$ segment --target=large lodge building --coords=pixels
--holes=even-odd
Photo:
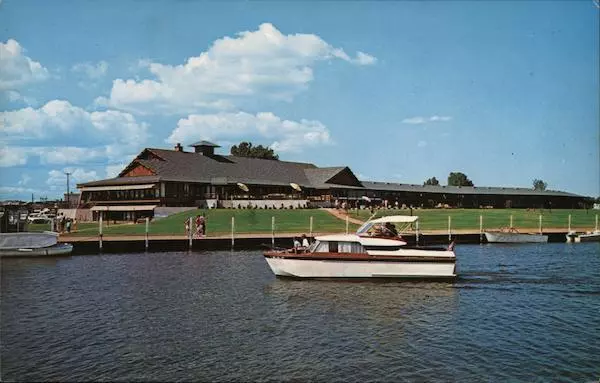
[[[489,207],[500,208],[581,208],[587,201],[587,197],[559,191],[541,191],[523,188],[483,187],[427,186],[382,182],[360,181],[347,166],[319,168],[313,164],[215,154],[215,148],[220,147],[205,140],[191,145],[194,151],[185,151],[179,143],[173,150],[146,148],[115,178],[77,184],[81,192],[79,209],[92,212],[91,218],[95,220],[101,215],[106,219],[131,220],[154,215],[155,208],[176,207],[215,207],[232,208],[252,206],[258,208],[295,208],[333,206],[336,201],[347,201],[350,206],[355,206],[360,201],[381,204],[386,200],[392,207],[396,204],[417,207],[447,206],[469,208]]]

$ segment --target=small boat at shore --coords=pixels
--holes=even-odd
[[[381,218],[370,220],[361,226],[355,234],[343,234],[318,236],[309,248],[297,248],[282,250],[268,250],[263,255],[274,274],[278,276],[302,278],[383,278],[442,279],[454,279],[456,275],[456,259],[452,244],[448,247],[430,247],[408,246],[395,228],[395,224],[403,225],[405,230],[419,219],[415,216],[387,216]]]
[[[488,243],[544,243],[548,242],[548,235],[539,234],[531,233],[522,233],[518,232],[515,228],[508,228],[495,231],[486,231],[484,232],[486,239]]]
[[[600,242],[600,230],[595,230],[591,232],[582,233],[578,233],[574,231],[569,232],[566,236],[567,242],[577,243],[584,242]]]
[[[74,245],[66,243],[58,243],[58,233],[46,231],[44,232],[28,232],[0,233],[0,257],[24,257],[47,256],[67,255],[71,253]]]

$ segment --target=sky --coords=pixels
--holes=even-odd
[[[67,188],[67,173],[71,192],[81,182],[115,177],[144,147],[165,148],[207,140],[220,144],[219,153],[228,154],[231,145],[244,141],[271,146],[283,160],[309,162],[319,166],[348,166],[362,180],[421,184],[434,175],[444,185],[450,172],[463,172],[478,186],[532,187],[532,179],[543,179],[550,189],[596,197],[600,195],[599,5],[593,1],[377,1],[279,1],[112,1],[108,2],[1,0],[0,11],[0,199],[62,198]]]

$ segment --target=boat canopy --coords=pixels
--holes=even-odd
[[[368,222],[375,223],[384,223],[388,222],[393,223],[412,223],[417,221],[418,220],[418,216],[407,216],[397,215],[395,216],[387,216],[371,220],[371,221]]]
[[[367,221],[357,230],[356,234],[359,235],[367,233],[374,225],[389,223],[397,223],[402,224],[400,228],[398,228],[398,232],[402,232],[409,228],[414,222],[418,221],[418,216],[405,216],[397,215],[395,216],[386,216],[379,218]]]

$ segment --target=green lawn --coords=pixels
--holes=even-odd
[[[321,210],[247,210],[225,209],[212,209],[210,210],[193,210],[172,215],[168,217],[152,221],[149,230],[150,234],[171,235],[184,235],[184,223],[187,218],[202,214],[206,217],[207,236],[227,234],[231,233],[231,218],[235,217],[235,234],[252,233],[271,233],[272,216],[275,218],[275,233],[309,233],[311,215],[313,219],[313,233],[336,232],[345,231],[345,222],[334,217],[330,214]],[[145,223],[137,224],[116,224],[104,222],[103,233],[107,235],[121,234],[126,235],[145,234]],[[98,235],[98,222],[94,223],[79,223],[75,235],[83,236]],[[50,230],[48,225],[30,225],[29,231]],[[349,230],[354,231],[359,227],[350,223]]]
[[[313,233],[338,232],[345,232],[345,222],[336,218],[324,211],[314,209],[308,210],[245,210],[216,209],[212,210],[192,210],[150,222],[150,234],[163,235],[184,235],[184,220],[202,213],[207,218],[207,236],[229,234],[231,230],[231,217],[235,218],[235,234],[254,233],[271,233],[271,217],[275,217],[275,233],[309,233],[310,217],[313,216]],[[571,225],[573,229],[589,229],[594,228],[596,214],[600,213],[593,210],[559,210],[529,211],[522,209],[414,209],[412,213],[420,217],[420,229],[424,231],[431,230],[447,230],[448,216],[451,216],[452,229],[468,229],[479,230],[479,216],[483,216],[483,229],[508,227],[510,223],[510,216],[513,215],[513,226],[517,228],[537,228],[539,223],[539,214],[543,215],[543,227],[562,228],[567,229],[569,213],[571,217]],[[145,234],[145,224],[104,223],[104,235],[126,235]],[[79,223],[75,235],[84,236],[98,235],[98,222],[95,223]],[[410,210],[395,210],[377,211],[377,217],[384,215],[410,215]],[[365,221],[371,213],[367,210],[352,210],[350,216]],[[29,231],[49,230],[49,225],[30,225]],[[352,233],[359,225],[350,223],[349,229]]]
[[[448,216],[451,216],[451,228],[456,229],[470,229],[479,230],[479,224],[480,216],[483,216],[483,229],[506,227],[510,226],[510,216],[513,215],[513,228],[538,228],[540,213],[542,217],[542,223],[543,227],[561,228],[568,229],[568,216],[571,215],[571,227],[575,229],[594,228],[596,215],[600,212],[593,210],[581,210],[559,209],[547,210],[505,209],[413,209],[412,214],[420,217],[419,224],[421,230],[442,230],[448,228]],[[411,215],[410,209],[401,209],[399,210],[385,210],[376,211],[376,217],[384,215]],[[364,220],[370,216],[370,210],[353,210],[349,216]]]

